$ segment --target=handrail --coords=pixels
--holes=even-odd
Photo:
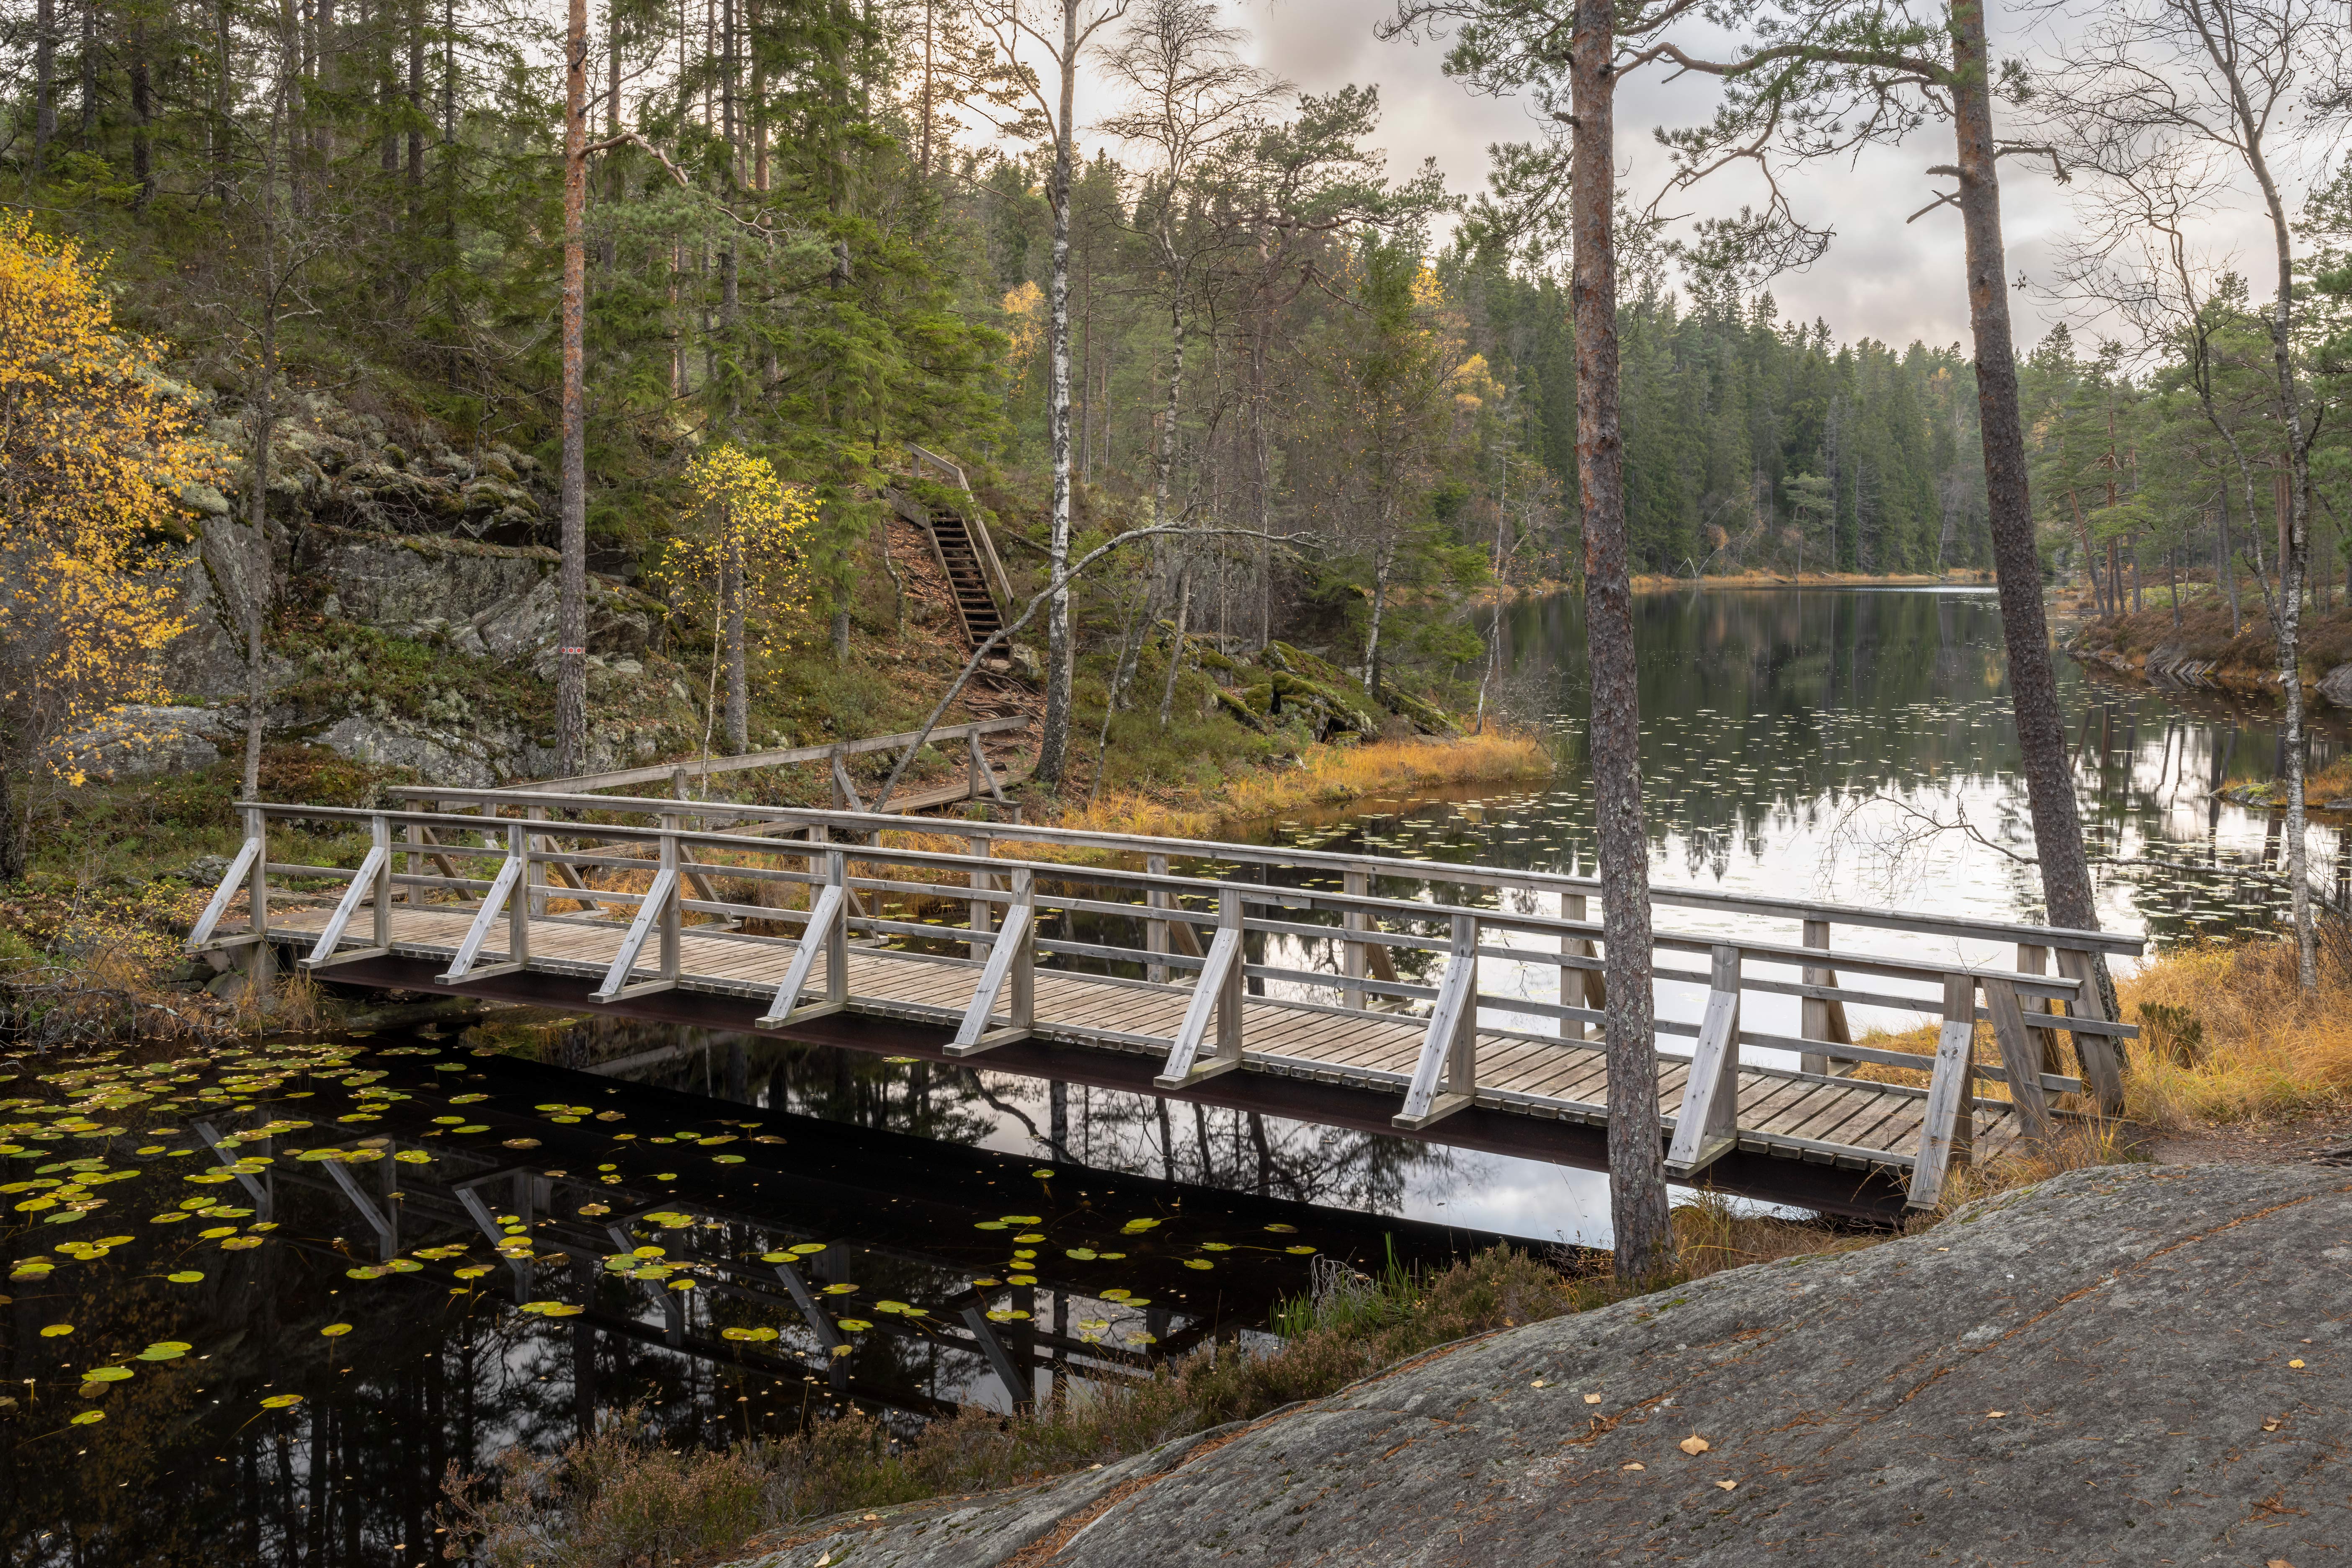
[[[1439,921],[1458,913],[1475,913],[1486,928],[1595,942],[1605,934],[1601,922],[1448,904],[1089,867],[861,845],[833,845],[849,862],[887,862],[964,872],[1024,868],[1043,879],[1191,894],[1213,900],[1232,889],[1246,903],[1339,913],[1358,912],[1419,921]],[[1846,949],[1829,953],[1839,969],[1896,978],[1936,978],[1957,972],[2005,981],[2027,994],[2063,1001],[2081,993],[2077,979],[1994,968],[1960,960],[1910,959]],[[816,847],[797,848],[789,841],[747,841],[741,835],[625,825],[561,824],[536,824],[541,835],[560,828],[569,837],[738,850],[755,846],[770,854],[808,858]],[[1727,943],[1759,962],[1804,968],[1822,964],[1824,950],[1724,935],[1654,929],[1653,946],[1665,951],[1706,952]],[[512,828],[520,819],[278,804],[252,807],[276,816],[352,820],[384,818],[393,824],[479,827],[486,820]],[[807,881],[808,874],[703,861],[705,871],[754,880]],[[504,845],[436,845],[448,856],[503,859],[510,853]],[[1177,905],[1150,917],[1137,905],[1135,916],[1206,925],[1214,916]],[[532,850],[528,858],[545,863],[594,863],[599,858]],[[1438,869],[1427,881],[1455,882],[1454,868],[1437,863]],[[1063,909],[1086,902],[1039,896],[1041,904]],[[887,889],[892,885],[854,878],[855,887]],[[652,871],[652,861],[634,861],[631,868]],[[677,803],[665,803],[669,816],[680,815]],[[1019,831],[988,837],[1022,838]]]
[[[932,818],[919,830],[938,835],[1339,872],[1366,869],[1377,876],[1589,897],[1601,893],[1599,879],[1449,862],[1041,826]],[[2145,951],[2145,939],[2126,933],[1957,918],[1932,913],[1654,886],[1649,890],[1652,902],[1769,918],[1826,920],[1845,925],[1907,931],[1921,934],[2132,955]],[[841,828],[859,834],[910,830],[908,821],[897,815],[696,801],[694,815]],[[635,812],[653,816],[676,811],[678,803],[658,797],[583,796],[571,800],[533,791],[535,805],[554,809]],[[399,786],[385,793],[401,797],[507,805],[514,790]]]

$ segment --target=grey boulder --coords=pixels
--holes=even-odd
[[[1275,1417],[1121,1489],[1108,1501],[1081,1489],[1051,1530],[1034,1522],[1046,1491],[956,1502],[961,1555],[925,1555],[920,1542],[944,1526],[939,1507],[804,1532],[759,1558],[761,1568],[945,1563],[1061,1568],[1266,1564],[1803,1563],[1835,1568],[1896,1563],[2300,1565],[2336,1561],[2352,1531],[2347,1367],[2352,1361],[2352,1170],[2211,1165],[2097,1168],[1980,1202],[1926,1233],[1858,1251],[1753,1266],[1663,1293],[1465,1342]],[[992,1507],[1031,1522],[992,1535]]]

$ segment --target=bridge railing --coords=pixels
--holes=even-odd
[[[1289,1008],[1404,1022],[1422,1035],[1412,1073],[1368,1068],[1353,1077],[1402,1093],[1396,1126],[1420,1131],[1498,1092],[1478,1080],[1481,1039],[1597,1051],[1607,1017],[1604,930],[1589,916],[1594,879],[1486,867],[966,822],[907,822],[877,815],[652,799],[437,788],[394,792],[413,805],[385,809],[247,804],[247,842],[191,937],[191,949],[260,942],[268,927],[273,879],[341,881],[343,889],[300,963],[316,970],[389,952],[395,909],[429,904],[469,918],[441,979],[450,984],[532,967],[532,929],[583,923],[620,929],[620,942],[590,999],[614,1003],[691,983],[681,947],[688,931],[791,950],[787,971],[760,1024],[771,1027],[853,1008],[851,943],[978,973],[947,1053],[971,1056],[1036,1032],[1035,971],[1040,960],[1119,985],[1186,993],[1182,1026],[1171,1037],[1087,1028],[1103,1044],[1165,1052],[1158,1086],[1177,1090],[1244,1065],[1246,997],[1273,997]],[[1798,1078],[1828,1083],[1864,1066],[1926,1079],[1886,1090],[1920,1099],[1910,1201],[1932,1205],[1954,1160],[1966,1160],[1978,1111],[2013,1113],[2024,1136],[2047,1137],[2062,1094],[2118,1112],[2127,1026],[2105,1017],[2090,974],[2095,954],[2138,950],[2135,937],[1660,888],[1654,901],[1756,924],[1796,921],[1801,936],[1659,928],[1652,935],[1655,979],[1705,991],[1698,1019],[1656,1018],[1657,1038],[1689,1042],[1685,1095],[1670,1124],[1669,1173],[1687,1181],[1737,1145],[1741,1047],[1795,1054]],[[368,846],[356,868],[271,859],[272,825],[299,821],[365,829]],[[1849,1005],[1937,1022],[1932,1057],[1856,1043],[1843,1016]],[[1928,936],[1955,945],[1948,956],[1831,944],[1837,930]],[[1751,1026],[1761,998],[1797,1002],[1797,1033]],[[244,933],[216,934],[240,888],[256,915]],[[1976,1060],[1978,1025],[1990,1024],[1999,1062]],[[1801,1130],[1775,1131],[1775,1142],[1807,1145]]]

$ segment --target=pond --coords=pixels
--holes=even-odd
[[[1501,1234],[1541,1243],[1606,1244],[1605,1184],[1593,1173],[1109,1092],[738,1036],[504,1008],[444,1026],[219,1049],[161,1045],[63,1058],[0,1059],[0,1190],[6,1203],[6,1551],[26,1563],[434,1562],[433,1512],[445,1470],[482,1470],[509,1444],[554,1449],[606,1413],[641,1408],[680,1443],[783,1432],[850,1399],[905,1427],[948,1405],[1144,1374],[1154,1356],[1262,1330],[1278,1301],[1310,1292],[1318,1266],[1435,1263]],[[1644,772],[1654,880],[2018,920],[2039,916],[1993,599],[1977,592],[1804,589],[1640,598]],[[2218,784],[2271,776],[2278,759],[2271,713],[2211,693],[2156,693],[2060,664],[2104,923],[2168,942],[2268,929],[2282,905],[2276,816],[2217,800]],[[1589,872],[1591,794],[1580,746],[1584,635],[1575,603],[1553,598],[1502,610],[1493,708],[1558,737],[1555,775],[1256,826],[1257,841]],[[2340,893],[2352,847],[2334,824],[2314,825],[2312,859]],[[2341,728],[2319,725],[2314,764],[2338,753]],[[1696,999],[1661,987],[1662,1014],[1691,1016]]]

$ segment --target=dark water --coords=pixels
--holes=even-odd
[[[1309,1293],[1316,1259],[1427,1265],[1495,1238],[1370,1215],[1385,1187],[1377,1173],[1328,1190],[1355,1207],[1325,1206],[984,1150],[988,1090],[972,1076],[775,1045],[528,1021],[518,1011],[457,1037],[268,1042],[250,1049],[133,1049],[0,1061],[0,1151],[7,1269],[0,1482],[11,1563],[425,1563],[445,1470],[482,1472],[510,1444],[551,1451],[618,1410],[643,1411],[673,1443],[783,1434],[852,1400],[903,1429],[962,1403],[1006,1408],[1008,1383],[972,1331],[984,1325],[1024,1394],[1144,1376],[1158,1357],[1262,1330],[1276,1302]]]
[[[429,1562],[438,1485],[446,1467],[481,1470],[509,1444],[557,1448],[605,1412],[641,1408],[676,1442],[783,1432],[850,1399],[905,1427],[958,1401],[1003,1406],[1006,1386],[963,1316],[977,1310],[1029,1391],[1139,1375],[1155,1356],[1261,1329],[1277,1300],[1307,1291],[1315,1259],[1436,1261],[1491,1237],[1606,1242],[1601,1180],[1554,1167],[979,1072],[715,1034],[507,1011],[443,1031],[213,1051],[153,1047],[69,1058],[0,1058],[0,1200],[9,1271],[0,1472],[10,1563],[403,1563]],[[2017,918],[2039,915],[2008,712],[1999,624],[1989,595],[1814,590],[1642,598],[1643,754],[1656,880]],[[2166,942],[2266,929],[2283,902],[2276,817],[2215,801],[2217,784],[2270,777],[2278,759],[2270,712],[2208,694],[2158,695],[2061,667],[2083,804],[2095,839],[2103,921]],[[1259,828],[1261,839],[1566,870],[1590,869],[1591,786],[1580,756],[1583,629],[1570,602],[1506,611],[1495,705],[1559,737],[1559,773],[1499,790],[1440,792]],[[2345,837],[2313,827],[2315,875],[2341,889]],[[1681,1016],[1696,1000],[1661,987],[1661,1013]],[[2343,744],[2323,726],[2315,764]]]

